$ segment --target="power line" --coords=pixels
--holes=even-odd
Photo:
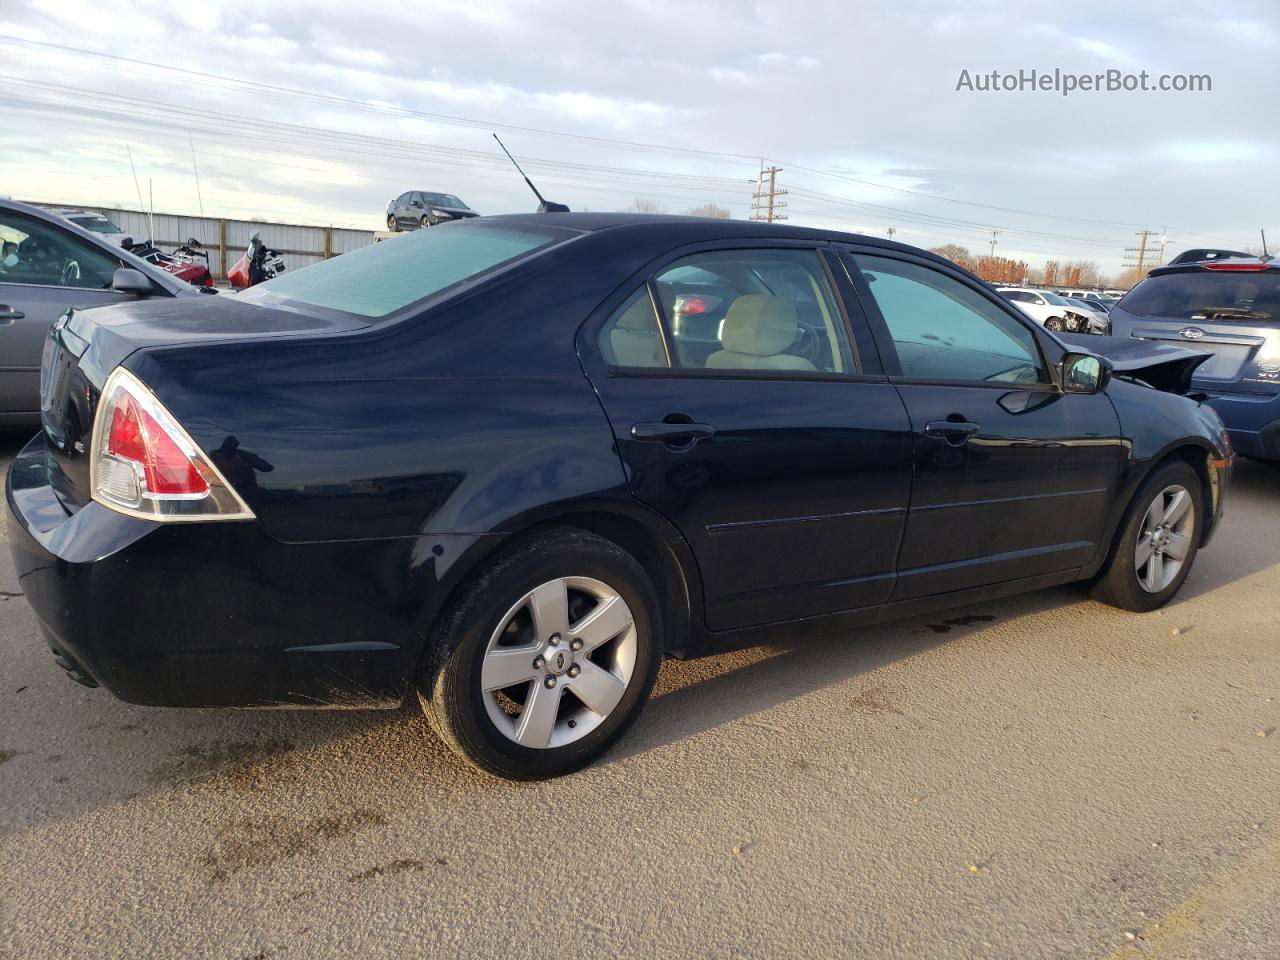
[[[338,104],[368,111],[414,117],[445,124],[520,132],[530,135],[635,149],[735,160],[756,159],[745,155],[667,144],[648,143],[487,121],[455,115],[428,112],[392,104],[377,104],[353,98],[220,75],[162,63],[0,33],[0,40],[171,72],[244,89],[260,90],[278,96],[319,103]],[[1040,218],[1107,226],[1139,226],[1135,223],[1092,219],[1052,213],[1031,211],[934,194],[914,189],[881,183],[783,160],[777,160],[793,170],[932,200]],[[1223,243],[1229,242],[1203,233],[1174,228],[1182,233],[1204,237]]]

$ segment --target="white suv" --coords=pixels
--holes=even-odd
[[[1104,334],[1108,331],[1109,323],[1103,313],[1072,304],[1051,291],[1012,287],[998,287],[997,292],[1010,301],[1032,319],[1050,331],[1061,332]]]

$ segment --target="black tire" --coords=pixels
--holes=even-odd
[[[389,214],[387,218],[387,227],[389,232],[399,232],[399,227],[398,222],[394,214]]]
[[[522,781],[552,778],[579,770],[601,756],[626,730],[644,707],[657,675],[663,648],[659,604],[651,581],[637,561],[613,542],[581,530],[562,528],[544,532],[503,549],[483,567],[450,606],[436,630],[418,688],[420,702],[432,726],[450,748],[480,770],[497,777]],[[536,748],[520,744],[489,715],[492,704],[480,683],[489,644],[520,600],[540,585],[566,577],[591,578],[610,587],[627,604],[634,627],[634,663],[620,699],[590,732],[560,746]],[[577,723],[567,717],[586,702],[577,699],[570,675],[562,674],[555,731],[563,734]],[[524,702],[541,693],[532,685],[524,689]],[[511,722],[518,730],[519,714]]]
[[[423,229],[427,229],[432,225],[430,219],[428,215],[423,215],[420,220],[420,227]]]
[[[1092,588],[1091,595],[1098,601],[1130,611],[1145,612],[1164,606],[1178,592],[1192,568],[1202,535],[1206,511],[1203,483],[1195,470],[1186,462],[1174,461],[1160,467],[1142,484],[1126,512],[1111,555]],[[1163,491],[1176,485],[1184,488],[1191,496],[1191,510],[1195,512],[1186,534],[1190,542],[1180,568],[1170,582],[1162,589],[1153,591],[1144,586],[1140,579],[1136,561],[1137,544],[1142,531],[1144,519],[1157,496],[1163,496]]]
[[[1065,329],[1065,325],[1062,318],[1052,317],[1045,321],[1045,328],[1050,331],[1057,332],[1063,332]]]

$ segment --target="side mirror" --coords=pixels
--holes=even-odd
[[[192,248],[199,248],[203,246],[198,239],[192,237],[187,240],[186,245]]]
[[[1113,367],[1106,359],[1092,354],[1068,353],[1062,361],[1062,385],[1065,393],[1084,394],[1095,394],[1103,390],[1111,378]]]
[[[141,296],[149,295],[154,291],[154,287],[150,279],[136,269],[122,267],[115,270],[112,279],[111,289],[117,292],[126,293]]]

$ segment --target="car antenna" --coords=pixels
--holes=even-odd
[[[532,182],[518,164],[497,135],[493,133],[494,138],[511,161],[540,202],[537,212],[542,213],[565,213],[570,212],[570,208],[564,204],[546,201]]]

